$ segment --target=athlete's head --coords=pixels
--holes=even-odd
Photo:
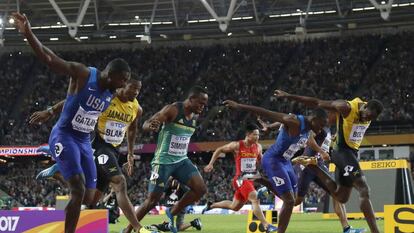
[[[367,104],[362,106],[360,110],[360,117],[361,121],[370,121],[374,120],[380,115],[384,108],[382,102],[376,99],[373,99],[369,101],[368,100]]]
[[[248,123],[245,128],[246,139],[251,143],[255,143],[258,142],[259,138],[260,135],[258,126],[252,123]]]
[[[207,104],[208,100],[208,95],[207,90],[199,86],[193,86],[190,90],[187,99],[189,101],[192,113],[201,114],[204,108]]]
[[[119,94],[121,95],[129,101],[134,101],[132,100],[136,99],[140,92],[142,85],[142,83],[138,76],[134,73],[132,73],[131,76],[131,78],[127,81],[126,86],[120,89],[119,90]]]
[[[117,58],[109,62],[105,69],[107,71],[108,75],[109,88],[112,92],[113,91],[118,88],[121,88],[125,86],[127,81],[130,79],[131,70],[129,65],[128,64],[124,59],[120,58]]]
[[[322,130],[322,129],[328,125],[328,115],[326,111],[320,108],[317,108],[313,110],[311,116],[311,130],[317,134],[319,134]]]

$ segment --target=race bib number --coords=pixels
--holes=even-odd
[[[106,122],[104,138],[105,142],[112,144],[121,144],[124,138],[127,127],[127,124],[121,122],[113,121],[108,121]]]
[[[79,108],[74,117],[72,121],[72,128],[77,131],[79,131],[85,133],[89,133],[93,131],[97,122],[97,120],[101,113],[100,111],[85,111],[80,105]]]
[[[190,141],[190,137],[184,136],[180,136],[172,135],[171,138],[171,142],[170,142],[168,154],[175,156],[186,156],[187,154],[188,148]]]
[[[244,172],[255,172],[256,170],[256,158],[241,158],[241,171]]]
[[[360,143],[362,140],[365,133],[368,128],[368,126],[367,125],[355,124],[354,126],[353,124],[352,130],[350,134],[349,139],[350,141],[356,143]]]
[[[298,142],[294,144],[291,144],[288,149],[284,152],[283,156],[286,160],[290,160],[296,153],[297,152],[302,148],[304,148],[307,142],[307,138],[300,138]]]

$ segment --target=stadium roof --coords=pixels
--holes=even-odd
[[[292,34],[296,32],[301,33],[301,29],[306,28],[307,32],[321,32],[365,28],[372,28],[388,26],[407,26],[414,25],[414,0],[393,0],[392,5],[391,15],[387,21],[381,18],[379,10],[375,9],[370,1],[374,0],[207,0],[62,0],[55,1],[70,24],[76,21],[83,5],[89,2],[83,19],[76,35],[76,40],[93,42],[117,40],[133,41],[149,35],[155,40],[176,40],[204,38],[217,38],[231,36],[235,37],[257,35],[275,35]],[[68,29],[51,4],[54,0],[1,0],[0,5],[0,15],[3,19],[1,23],[5,45],[23,43],[22,39],[12,27],[8,20],[10,13],[19,10],[27,15],[30,20],[36,34],[43,40],[54,40],[59,42],[76,42],[68,34]],[[233,5],[233,15],[229,15],[228,28],[224,31],[219,29],[219,21],[226,25],[225,19]],[[378,2],[379,5],[385,6],[388,2]],[[207,7],[211,7],[212,11],[208,12]],[[218,17],[213,17],[215,12]]]

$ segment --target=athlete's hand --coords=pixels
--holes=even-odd
[[[32,30],[31,29],[30,23],[25,14],[21,14],[17,12],[13,12],[15,13],[12,13],[12,17],[14,20],[14,24],[18,30],[18,31],[24,35]]]
[[[213,169],[213,165],[208,164],[208,165],[204,167],[204,172],[208,173],[212,171]]]
[[[230,100],[225,100],[223,103],[226,107],[237,110],[238,109],[240,108],[240,104],[237,103],[237,102]]]
[[[330,161],[330,157],[328,153],[324,151],[322,152],[320,152],[320,154],[323,160],[326,161]]]
[[[47,111],[37,111],[32,114],[29,119],[29,123],[30,125],[34,125],[35,124],[40,125],[44,123],[50,119],[51,119],[53,115]]]
[[[161,124],[161,122],[155,119],[154,119],[150,121],[149,124],[149,129],[152,131],[158,132],[159,128]]]
[[[134,154],[128,153],[127,158],[128,162],[127,163],[127,174],[128,176],[132,176],[133,172],[134,163],[135,159],[134,158]]]
[[[259,117],[258,116],[257,120],[261,126],[263,128],[261,129],[263,132],[267,132],[269,129],[269,124],[265,122]]]
[[[274,92],[274,96],[281,98],[284,98],[289,97],[290,94],[284,91],[280,90],[275,90]]]

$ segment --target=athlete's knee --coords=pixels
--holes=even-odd
[[[359,193],[360,200],[361,199],[369,199],[370,197],[370,190],[368,186],[366,186],[358,189]]]
[[[235,211],[236,212],[240,210],[242,208],[239,206],[232,206],[231,210]]]
[[[126,180],[124,176],[122,175],[117,175],[112,177],[111,178],[111,183],[112,187],[116,193],[117,192],[127,189],[126,188]]]
[[[294,207],[295,205],[295,199],[294,198],[292,199],[288,199],[288,200],[283,202],[285,206]]]
[[[147,207],[153,209],[151,208],[155,207],[158,202],[157,200],[153,199],[148,199],[146,202]]]
[[[252,205],[257,205],[255,204],[259,205],[260,203],[259,199],[256,198],[258,197],[254,198],[249,198],[249,202],[250,201]]]
[[[81,200],[84,196],[86,191],[86,188],[83,182],[79,181],[81,182],[71,182],[70,187],[70,192],[72,197],[77,198],[81,198]]]
[[[235,203],[233,202],[231,206],[230,205],[231,208],[230,209],[234,211],[239,211],[243,206],[243,204],[241,203],[237,203],[239,202]]]
[[[303,197],[300,197],[300,196],[295,199],[295,204],[293,205],[297,206],[300,205],[303,201]]]
[[[339,203],[343,204],[347,203],[348,199],[349,198],[343,197],[339,197],[336,199]]]
[[[257,192],[255,191],[251,191],[253,192],[250,192],[248,196],[248,200],[253,204],[259,203],[260,202],[257,196]]]
[[[283,205],[287,206],[288,207],[294,207],[295,205],[295,197],[292,195],[286,195],[284,196],[283,197]]]
[[[96,193],[95,189],[86,189],[83,200],[83,204],[87,205],[88,206],[92,206],[90,205],[96,204],[95,197],[95,193]]]
[[[198,184],[192,191],[199,197],[203,197],[202,196],[207,193],[207,188],[205,184],[204,185],[204,181],[202,184]]]
[[[364,177],[361,177],[355,180],[357,181],[354,182],[354,186],[357,190],[359,193],[360,200],[361,199],[369,199],[370,197],[370,189]]]
[[[148,208],[151,209],[155,207],[159,201],[160,198],[159,198],[157,194],[153,193],[151,193],[147,198],[143,204],[144,205]]]
[[[334,197],[335,200],[342,204],[344,204],[348,202],[349,198],[349,196],[345,195],[338,195]]]

